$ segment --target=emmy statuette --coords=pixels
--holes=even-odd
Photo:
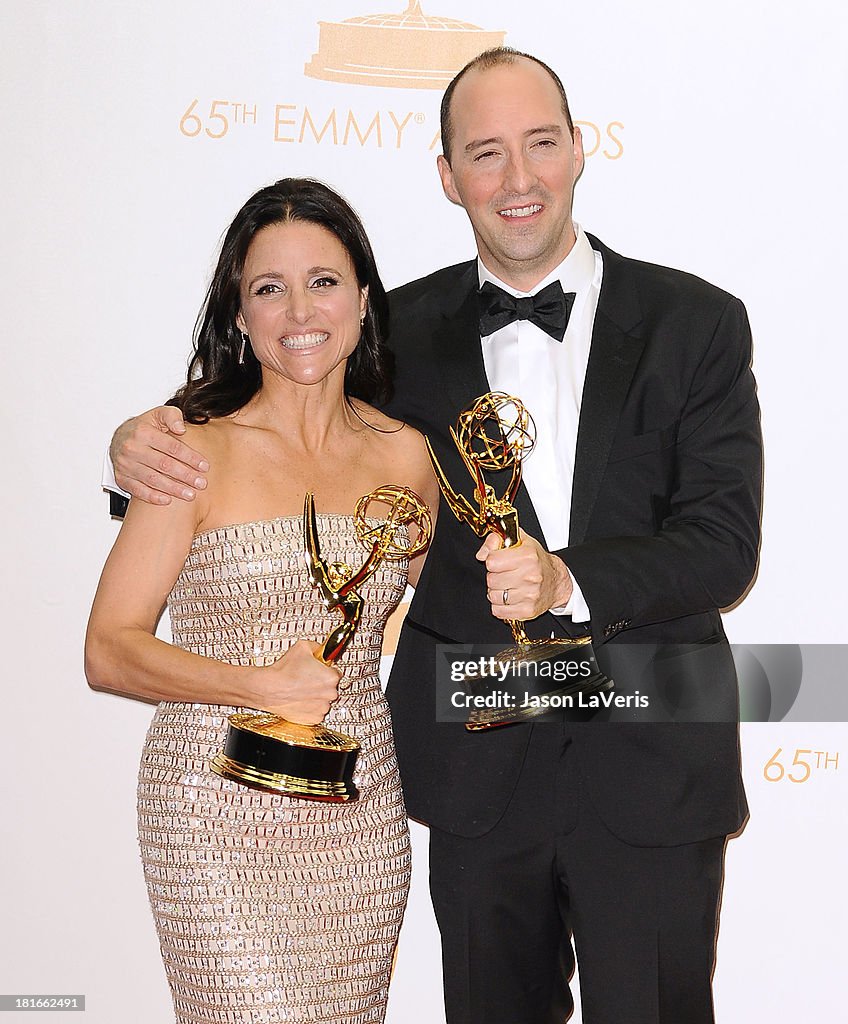
[[[457,519],[466,523],[481,537],[493,532],[501,538],[503,548],[521,545],[517,512],[513,504],[521,479],[521,463],[535,445],[535,424],[521,400],[501,392],[488,392],[460,413],[456,426],[450,433],[465,466],[474,481],[473,503],[452,488],[428,440],[427,448],[443,496]],[[588,673],[563,685],[559,682],[550,689],[535,688],[541,697],[566,697],[612,689],[614,683],[597,669],[590,637],[573,638],[555,637],[535,639],[529,637],[521,620],[507,620],[515,643],[496,655],[494,661],[499,666],[507,665],[512,677],[523,675],[521,667],[544,662],[572,661],[578,651],[589,666]],[[465,728],[475,731],[513,723],[544,714],[550,709],[541,701],[538,706],[472,710]],[[493,486],[485,482],[484,472],[512,471],[503,496],[498,497]],[[485,677],[476,676],[465,681],[476,693],[482,684],[491,689]]]
[[[360,745],[354,738],[321,725],[307,725],[290,722],[275,714],[260,712],[230,714],[224,750],[211,761],[212,771],[226,779],[254,788],[299,798],[330,802],[350,802],[359,796],[352,778]],[[358,571],[342,563],[327,563],[321,555],[312,493],[305,495],[303,518],[304,541],[309,574],[326,610],[339,610],[343,619],[328,636],[318,657],[328,665],[338,660],[357,630],[365,603],[357,588],[374,573],[382,561],[410,558],[427,548],[431,532],[430,510],[411,489],[387,484],[360,498],[353,514],[358,539],[371,551]],[[396,539],[400,527],[415,525],[419,533],[410,546],[404,546]],[[389,507],[388,517],[376,521],[367,514],[372,501]]]

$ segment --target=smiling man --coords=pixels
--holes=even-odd
[[[584,164],[581,135],[574,128],[564,97],[558,97],[551,76],[542,66],[525,59],[520,66],[520,86],[517,82],[517,64],[484,63],[458,77],[446,93],[442,111],[444,153],[436,160],[446,197],[464,208],[471,221],[480,260],[490,272],[521,291],[529,291],[564,259],[576,241],[571,209],[573,190]]]
[[[458,74],[444,95],[439,170],[445,195],[468,213],[477,245],[476,260],[439,271],[392,293],[392,343],[397,359],[396,391],[388,411],[425,431],[451,480],[465,474],[448,432],[460,411],[487,390],[503,390],[522,399],[536,421],[539,439],[516,501],[525,543],[503,551],[491,536],[478,551],[470,529],[443,513],[400,639],[388,690],[408,811],[431,826],[431,890],[442,937],[448,1024],[561,1024],[571,1005],[568,981],[577,947],[584,1024],[706,1024],[713,1020],[711,984],[726,837],[740,828],[747,812],[739,767],[735,672],[718,610],[738,600],[753,577],[758,553],[761,444],[748,323],[740,301],[691,275],[621,257],[573,223],[572,193],[583,168],[582,146],[559,77],[537,59],[502,48],[482,54]],[[624,693],[646,685],[662,698],[666,723],[636,720],[527,723],[475,733],[436,719],[435,650],[439,643],[505,643],[509,634],[503,619],[527,619],[530,635],[593,635],[599,664]],[[166,430],[180,432],[175,411],[156,410],[120,429],[113,447],[119,482],[134,494],[158,500],[191,496],[203,459]]]

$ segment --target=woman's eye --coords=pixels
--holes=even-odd
[[[267,283],[258,287],[255,294],[260,295],[264,295],[273,294],[281,291],[280,285],[275,283]]]
[[[325,288],[334,286],[338,284],[338,282],[335,278],[328,276],[324,276],[316,279],[311,283],[313,287]]]

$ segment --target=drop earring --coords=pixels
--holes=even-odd
[[[245,348],[249,338],[246,333],[242,332],[241,335],[241,342],[238,359],[238,364],[243,366],[244,362]]]

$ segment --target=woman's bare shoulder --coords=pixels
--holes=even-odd
[[[188,445],[201,453],[210,465],[206,475],[206,487],[197,490],[197,501],[199,514],[198,529],[204,526],[217,503],[226,495],[235,460],[236,430],[230,418],[215,418],[201,424],[187,423],[183,439]]]
[[[203,453],[212,466],[226,459],[234,443],[237,443],[238,426],[232,417],[222,417],[209,420],[203,424],[186,423],[186,431],[183,440],[193,448]]]
[[[423,434],[409,424],[394,419],[370,407],[357,409],[362,419],[379,432],[379,442],[381,450],[381,459],[391,466],[393,479],[411,487],[421,495],[433,511],[438,506],[438,489]]]
[[[350,399],[350,405],[356,418],[366,425],[381,433],[390,434],[401,434],[406,426],[402,421],[395,419],[378,409],[358,399]]]
[[[354,407],[355,412],[360,420],[375,432],[371,439],[390,452],[393,458],[406,459],[415,459],[427,455],[423,435],[413,427],[405,422],[391,417],[379,410],[356,400]]]

